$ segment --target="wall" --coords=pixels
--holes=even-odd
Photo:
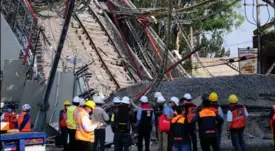
[[[19,58],[20,50],[22,49],[16,38],[13,33],[5,19],[1,13],[1,56],[1,69],[5,68],[4,67],[4,61],[8,59],[12,59],[15,60]]]

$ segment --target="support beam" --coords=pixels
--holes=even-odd
[[[270,67],[266,73],[266,75],[270,74],[273,70],[275,66],[275,61]]]

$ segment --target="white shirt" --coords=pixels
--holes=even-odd
[[[224,120],[224,115],[221,107],[219,105],[218,110],[218,115],[221,116]]]
[[[228,109],[227,116],[227,122],[232,122],[233,118],[232,112],[229,110]],[[248,117],[249,115],[246,108],[244,106],[244,111],[245,117]]]
[[[89,114],[85,114],[82,120],[82,124],[81,122],[83,128],[86,132],[90,132],[94,131],[97,127],[97,125],[93,125],[95,124],[91,125],[91,120],[89,118]]]

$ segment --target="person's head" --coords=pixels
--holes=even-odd
[[[129,106],[130,104],[130,98],[128,96],[124,96],[121,101],[122,104],[125,105]]]
[[[140,102],[143,104],[148,103],[148,97],[147,96],[143,96],[140,98]]]
[[[103,97],[99,96],[93,96],[93,99],[97,106],[101,106],[105,103],[103,99]]]
[[[157,99],[157,103],[165,103],[166,100],[165,99],[163,96],[159,96]]]
[[[181,107],[177,106],[176,105],[175,110],[177,115],[183,115],[184,113],[183,109]]]
[[[116,96],[118,97],[114,97],[113,100],[112,100],[114,105],[116,106],[120,104],[121,102],[120,97]]]
[[[64,109],[68,109],[66,108],[71,105],[71,102],[69,100],[65,100],[64,103]]]
[[[170,98],[169,105],[170,106],[172,107],[179,106],[179,99],[176,97],[174,96]]]
[[[208,98],[211,103],[217,103],[217,102],[219,98],[217,93],[216,92],[212,92],[210,93]]]
[[[231,94],[228,98],[228,100],[231,105],[239,103],[238,102],[238,98],[235,94]]]
[[[79,106],[80,100],[81,99],[77,96],[76,95],[73,99],[73,100],[72,104],[76,106]]]
[[[80,107],[84,107],[85,106],[85,102],[86,102],[84,98],[79,98],[79,105]]]
[[[24,104],[22,107],[22,111],[27,112],[29,112],[31,108],[32,107],[28,104]]]
[[[85,102],[84,109],[88,112],[86,113],[91,113],[94,109],[96,105],[95,102],[94,102],[90,100],[89,100]]]
[[[162,93],[160,92],[155,92],[154,95],[155,100],[156,99],[160,96],[162,96]]]
[[[183,98],[184,98],[184,101],[189,102],[193,101],[192,100],[192,98],[191,94],[187,93],[186,93]]]

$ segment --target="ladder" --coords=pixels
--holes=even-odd
[[[156,70],[155,67],[150,60],[145,52],[145,48],[143,46],[142,42],[138,36],[137,37],[137,33],[132,25],[132,23],[127,19],[125,19],[125,22],[127,25],[134,38],[137,43],[140,50],[140,53],[137,52],[138,57],[143,59],[147,65],[151,70],[152,73],[155,74],[156,74]]]
[[[241,74],[242,74],[238,66],[234,65],[233,63],[227,62],[226,61],[226,65],[233,69],[234,70],[240,73]]]
[[[273,70],[275,66],[275,61],[271,66],[266,73],[267,75],[271,73]]]

